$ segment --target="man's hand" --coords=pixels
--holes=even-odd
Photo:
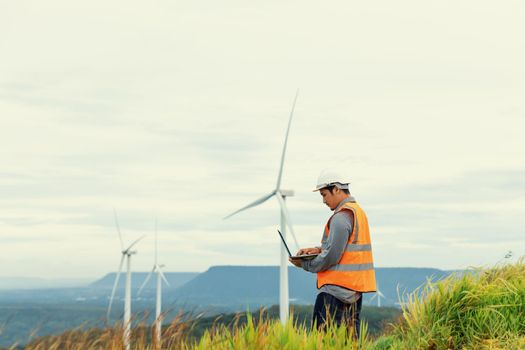
[[[296,254],[297,255],[304,255],[319,254],[321,253],[321,249],[317,247],[313,247],[315,248],[304,248],[299,250]]]
[[[304,248],[299,250],[296,254],[297,255],[306,255],[319,254],[321,253],[321,249],[317,247],[313,247],[315,248]],[[302,259],[297,259],[289,258],[289,261],[294,265],[297,267],[302,267]]]
[[[297,267],[302,268],[302,263],[301,259],[295,259],[289,258],[289,261],[294,265]]]

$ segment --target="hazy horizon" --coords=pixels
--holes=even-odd
[[[102,278],[110,274],[116,273],[116,269],[112,271],[107,271],[101,275],[95,276],[71,277],[51,277],[29,276],[4,275],[0,275],[0,281],[3,280],[13,279],[28,280],[36,279],[44,281],[54,282],[63,281],[68,283],[73,281],[92,282]],[[280,267],[277,264],[273,265],[212,265],[201,271],[181,271],[163,270],[163,274],[176,273],[195,273],[199,274],[208,271],[210,268],[219,266],[224,267],[234,266],[237,267]],[[446,271],[456,270],[454,269],[441,269],[436,267],[424,266],[376,266],[376,268],[403,268],[432,269],[436,269]],[[150,270],[132,270],[133,274],[148,274],[152,271]],[[125,274],[125,270],[121,273]],[[0,290],[2,287],[0,284]]]

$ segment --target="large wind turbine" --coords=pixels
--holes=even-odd
[[[154,264],[152,269],[146,278],[138,292],[139,295],[143,289],[147,284],[153,273],[157,272],[156,291],[156,309],[155,328],[155,332],[157,348],[161,348],[161,333],[162,321],[161,308],[162,286],[162,279],[169,286],[168,282],[162,271],[163,265],[158,265],[158,250],[157,227],[157,220],[155,220],[155,247]]]
[[[283,237],[286,238],[286,226],[288,226],[295,242],[296,246],[299,247],[292,225],[287,207],[286,206],[286,197],[293,196],[294,192],[291,190],[285,190],[281,189],[281,183],[285,157],[289,133],[296,102],[299,90],[297,90],[293,103],[289,118],[284,144],[282,152],[279,170],[276,186],[272,192],[253,202],[225,217],[224,220],[244,210],[254,207],[263,203],[272,197],[275,196],[280,206],[281,215],[280,224]],[[287,321],[289,313],[288,271],[287,267],[288,263],[288,255],[283,245],[280,244],[281,249],[280,260],[280,291],[279,295],[280,309],[280,319],[283,324]]]
[[[113,287],[109,303],[107,314],[107,319],[109,323],[112,304],[121,274],[124,261],[126,258],[127,265],[125,287],[125,296],[124,309],[123,324],[124,330],[123,339],[124,345],[126,350],[130,350],[131,321],[130,322],[131,316],[131,256],[137,253],[136,251],[132,251],[131,248],[139,242],[145,236],[142,236],[136,240],[125,249],[124,246],[116,212],[114,209],[114,214],[115,222],[119,236],[121,251],[122,254],[118,270]]]

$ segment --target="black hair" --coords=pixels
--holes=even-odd
[[[332,195],[333,193],[333,189],[337,186],[335,185],[330,185],[332,186],[327,186],[326,188]],[[349,189],[339,189],[342,191],[346,194],[350,194],[350,193]]]

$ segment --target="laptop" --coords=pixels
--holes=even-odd
[[[285,240],[280,231],[281,230],[277,230],[284,245],[287,251],[290,258],[293,259],[302,259],[309,260],[314,258],[320,254],[307,254],[292,256]]]

